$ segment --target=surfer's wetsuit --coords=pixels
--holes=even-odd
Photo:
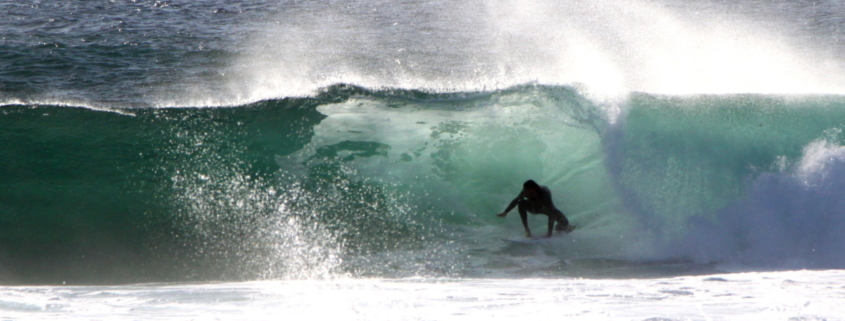
[[[551,238],[554,222],[558,222],[556,230],[561,231],[565,231],[571,228],[568,220],[564,214],[553,205],[551,192],[547,187],[536,184],[533,180],[529,180],[525,184],[523,189],[520,193],[508,206],[502,214],[499,214],[500,218],[506,216],[514,207],[518,207],[520,217],[526,232],[526,236],[530,237],[531,233],[527,223],[527,213],[548,215],[548,223],[548,232],[546,236]]]

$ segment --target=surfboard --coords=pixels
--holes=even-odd
[[[543,236],[533,236],[529,238],[521,237],[523,238],[502,238],[503,241],[511,242],[515,243],[530,244],[538,243],[550,240],[556,237],[553,235],[550,239]],[[558,232],[563,232],[567,234],[571,232],[575,229],[575,225],[569,225],[563,230]]]
[[[532,236],[534,237],[527,238],[523,237],[524,238],[502,238],[503,241],[511,242],[515,243],[530,244],[538,243],[550,240],[552,239],[550,238],[536,236]]]

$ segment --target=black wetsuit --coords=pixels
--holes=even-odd
[[[537,196],[532,198],[526,197],[524,190],[509,204],[504,213],[510,212],[513,208],[518,206],[518,210],[526,233],[530,235],[530,230],[527,223],[527,213],[548,215],[548,223],[548,230],[547,237],[551,237],[554,223],[558,221],[557,230],[566,230],[569,225],[569,221],[563,213],[555,207],[552,201],[552,196],[550,191],[546,186],[541,186],[537,192]]]

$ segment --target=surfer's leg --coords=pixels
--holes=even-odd
[[[556,215],[555,219],[558,223],[556,229],[556,230],[561,231],[562,231],[566,230],[569,226],[569,222],[565,215],[561,212],[560,211],[556,211]],[[551,218],[553,216],[550,216],[550,220]]]
[[[555,221],[556,221],[555,217],[552,215],[548,215],[548,229],[546,237],[548,238],[552,236],[552,233]]]
[[[524,200],[520,200],[518,204],[518,212],[519,212],[522,223],[526,232],[526,237],[531,237],[531,233],[527,223],[528,201]]]

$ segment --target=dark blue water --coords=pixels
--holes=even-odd
[[[257,1],[119,1],[90,3],[25,1],[0,4],[0,283],[117,283],[159,281],[307,278],[346,275],[357,277],[445,276],[500,277],[614,276],[620,265],[640,277],[713,270],[717,263],[739,264],[755,269],[842,268],[845,225],[842,204],[844,97],[842,46],[845,6],[832,2],[723,3],[715,1],[564,3],[521,2]],[[556,202],[579,230],[529,248],[500,241],[523,233],[514,213],[504,220],[496,217],[529,177],[551,188]]]
[[[24,1],[1,3],[2,9],[2,88],[5,99],[42,100],[65,104],[113,106],[140,106],[149,105],[150,98],[182,90],[181,86],[197,79],[208,79],[214,76],[236,52],[240,40],[249,30],[250,20],[264,19],[277,10],[283,4],[252,1],[246,4],[221,1],[178,2],[156,1],[111,1],[96,3],[59,2],[47,1]]]

